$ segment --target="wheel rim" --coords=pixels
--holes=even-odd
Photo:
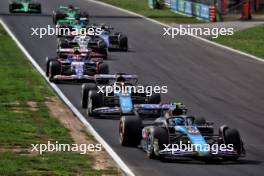
[[[152,139],[150,135],[149,134],[147,141],[147,149],[150,154],[152,151],[152,145],[151,147],[152,143]]]

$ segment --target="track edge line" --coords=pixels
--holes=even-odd
[[[84,125],[94,138],[100,143],[101,143],[104,148],[110,156],[116,163],[124,173],[126,175],[131,176],[135,176],[135,175],[131,170],[117,154],[103,138],[96,131],[92,126],[78,110],[69,100],[58,87],[56,84],[50,82],[47,77],[46,77],[44,72],[38,64],[29,53],[23,46],[15,36],[3,20],[0,17],[0,23],[7,32],[8,34],[16,44],[26,57],[40,74],[57,94],[61,99],[70,109],[78,118]]]

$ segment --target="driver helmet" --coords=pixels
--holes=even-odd
[[[82,53],[80,51],[79,48],[75,48],[73,53],[74,55],[78,55]]]
[[[116,82],[125,82],[126,80],[123,76],[119,75],[121,76],[117,77]]]
[[[101,24],[101,29],[104,30],[106,29],[106,25],[104,24],[105,23]]]
[[[73,5],[69,5],[68,8],[72,10],[74,9]]]

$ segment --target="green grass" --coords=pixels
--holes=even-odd
[[[91,164],[92,158],[75,153],[49,153],[42,156],[43,157],[33,156],[29,157],[24,155],[18,156],[16,154],[8,152],[4,153],[0,153],[0,175],[5,176],[57,176],[64,175],[62,176],[78,175],[93,176],[108,175],[117,174],[113,170],[109,169],[110,170],[100,170],[98,171],[91,168],[92,162]]]
[[[30,175],[34,176],[39,175],[90,175],[117,174],[117,169],[101,170],[94,170],[91,166],[93,158],[73,152],[45,153],[43,155],[29,154],[25,149],[32,150],[31,144],[43,143],[59,141],[62,144],[71,144],[73,141],[67,129],[54,118],[50,114],[44,102],[46,97],[56,96],[55,95],[45,81],[41,77],[17,47],[0,25],[0,58],[1,62],[0,67],[0,150],[0,175]],[[37,111],[30,111],[27,102],[32,101],[37,102],[38,107]],[[20,149],[19,153],[11,149]]]
[[[166,23],[171,23],[186,24],[201,23],[205,23],[205,21],[199,20],[193,17],[189,17],[171,12],[168,8],[160,10],[158,9],[150,9],[148,6],[148,0],[98,0],[118,7],[132,11],[150,18]]]
[[[260,25],[262,26],[259,26],[243,30],[235,32],[234,35],[230,36],[221,36],[215,39],[211,39],[212,41],[240,50],[251,54],[259,57],[264,58],[264,25]]]

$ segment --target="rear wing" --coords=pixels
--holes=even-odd
[[[94,109],[93,112],[100,114],[107,115],[132,115],[137,114],[141,117],[146,118],[156,118],[162,116],[163,116],[163,111],[165,111],[171,109],[176,108],[177,104],[136,104],[134,105],[133,106],[133,110],[124,113],[121,108],[122,107],[103,107]]]
[[[122,111],[121,107],[103,107],[94,109],[94,112],[97,113],[107,115],[132,115],[135,113],[137,113],[141,115],[146,115],[150,117],[154,115],[154,117],[159,116],[160,115],[160,111],[161,109],[168,110],[169,108],[176,107],[169,104],[162,104],[164,105],[156,104],[137,104],[133,106],[133,110],[126,113],[122,112]]]
[[[59,6],[59,9],[65,10],[69,10],[69,7],[65,6]],[[73,10],[77,10],[76,11],[81,9],[79,8],[81,7],[74,7]]]
[[[167,110],[171,109],[176,108],[176,105],[172,104],[138,104],[133,107],[139,110],[141,109],[150,110]]]
[[[169,110],[170,109],[175,109],[176,107],[182,109],[184,115],[185,113],[186,115],[187,111],[186,106],[181,103],[172,103],[170,104],[138,104],[134,105],[134,109],[138,114],[153,115],[158,115],[163,116],[164,112]]]
[[[138,76],[137,75],[133,75],[120,73],[115,73],[117,74],[98,74],[94,76],[95,78],[95,80],[116,80],[117,78],[121,76],[127,80],[136,80],[136,81],[138,80]]]

